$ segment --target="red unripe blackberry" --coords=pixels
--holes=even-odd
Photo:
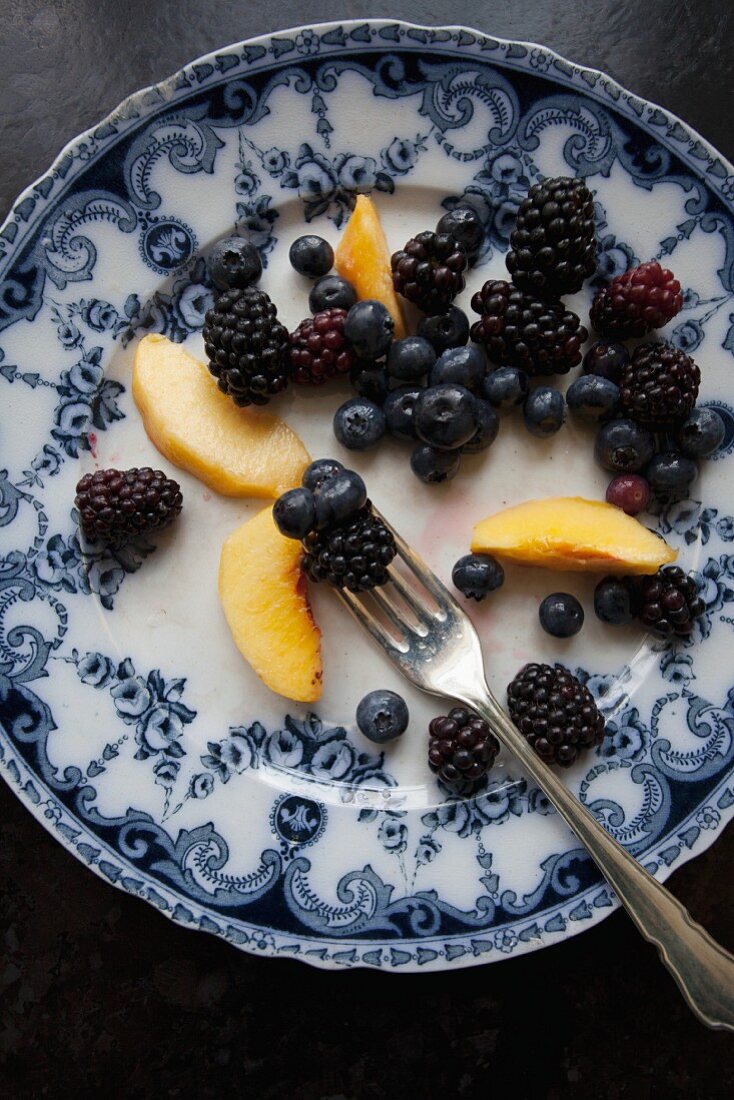
[[[657,261],[642,264],[618,276],[607,286],[599,290],[594,298],[590,313],[591,324],[599,334],[614,339],[639,338],[669,322],[681,310],[683,302],[680,284],[671,271],[662,268]]]

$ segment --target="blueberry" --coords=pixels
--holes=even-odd
[[[448,349],[442,353],[431,370],[429,381],[431,386],[447,383],[457,384],[466,388],[475,394],[479,392],[487,370],[487,362],[485,354],[479,347],[473,345],[454,349]]]
[[[689,489],[698,475],[698,469],[696,463],[690,458],[680,453],[668,451],[653,456],[645,471],[645,476],[654,494],[661,498],[670,500],[677,499],[682,499],[688,496]]]
[[[458,472],[460,464],[460,451],[442,451],[426,444],[421,444],[414,449],[411,456],[411,467],[416,476],[425,483],[431,484],[440,483],[454,478]]]
[[[524,402],[529,390],[529,378],[526,372],[516,367],[507,366],[501,367],[486,375],[483,384],[483,394],[495,407],[501,410],[507,410]]]
[[[565,419],[565,411],[563,395],[557,390],[551,387],[541,386],[531,391],[526,398],[523,410],[525,425],[530,433],[538,437],[546,437],[552,435],[560,429]]]
[[[411,441],[417,438],[414,423],[414,412],[416,401],[422,392],[422,387],[415,385],[407,385],[394,389],[385,400],[384,411],[388,431],[394,436],[399,439]]]
[[[694,409],[678,430],[676,439],[684,454],[693,458],[706,457],[717,451],[724,439],[726,429],[722,417],[711,407],[703,406]]]
[[[356,713],[357,724],[363,735],[373,742],[381,744],[393,740],[403,734],[409,723],[409,711],[404,699],[398,693],[385,689],[370,692],[364,696],[358,705]]]
[[[584,611],[579,601],[571,593],[557,592],[546,597],[539,606],[539,617],[541,626],[547,633],[555,637],[564,638],[570,637],[578,633],[584,622]]]
[[[597,616],[602,622],[612,625],[623,625],[632,622],[636,616],[637,608],[637,600],[635,584],[632,578],[608,576],[601,579],[596,586],[594,593],[594,609]]]
[[[337,275],[327,275],[317,281],[312,288],[309,295],[309,308],[313,314],[332,308],[338,308],[348,310],[357,302],[357,296],[353,287],[348,281]]]
[[[472,437],[463,447],[463,452],[469,454],[478,453],[489,448],[496,439],[499,429],[499,417],[493,406],[489,402],[479,399],[475,399],[475,414],[477,425],[475,433]]]
[[[463,245],[470,257],[476,254],[483,242],[484,236],[484,229],[481,221],[475,210],[468,206],[459,205],[442,216],[437,223],[436,232],[440,234],[447,234]]]
[[[319,531],[340,523],[356,513],[366,503],[367,493],[364,481],[355,471],[344,470],[325,482],[313,495],[315,503],[315,526]]]
[[[460,558],[455,564],[452,571],[452,580],[455,587],[467,597],[479,601],[498,588],[504,583],[505,575],[503,567],[493,556],[486,554],[469,554]]]
[[[377,360],[386,354],[391,344],[394,330],[394,320],[384,304],[376,300],[367,299],[358,302],[350,308],[344,324],[344,334],[347,340],[359,357],[372,360]]]
[[[450,384],[436,385],[422,391],[415,405],[414,418],[416,433],[420,439],[438,449],[449,450],[460,447],[469,441],[476,432],[477,426],[475,399],[466,387]]]
[[[467,344],[469,337],[469,321],[466,314],[453,304],[445,314],[423,318],[418,325],[417,331],[418,335],[428,340],[438,354],[450,348],[457,348]]]
[[[598,375],[606,378],[616,384],[620,381],[623,370],[631,358],[624,344],[604,340],[600,340],[590,347],[584,356],[583,363],[583,369],[586,374]]]
[[[606,491],[606,501],[620,508],[629,515],[636,515],[648,508],[652,494],[649,483],[640,474],[619,474],[610,481]]]
[[[344,470],[344,465],[337,460],[328,458],[315,460],[307,467],[302,476],[302,485],[306,488],[314,492],[330,478],[335,476]]]
[[[617,413],[619,406],[619,387],[607,378],[592,374],[578,376],[569,387],[566,394],[566,400],[569,410],[582,421],[595,422],[610,418]]]
[[[649,462],[654,452],[654,439],[650,432],[629,419],[619,419],[608,422],[600,428],[595,441],[595,456],[598,463],[605,469],[619,473],[637,472]]]
[[[303,539],[314,529],[315,519],[315,504],[313,492],[306,488],[296,488],[286,492],[277,499],[273,507],[273,519],[280,532],[288,538],[297,539]]]
[[[207,265],[210,277],[217,288],[224,290],[231,288],[244,288],[256,283],[262,273],[262,263],[260,255],[256,247],[242,237],[229,237],[216,242],[209,254]]]
[[[324,239],[316,235],[307,234],[299,237],[291,244],[289,252],[290,263],[297,273],[307,277],[316,278],[324,276],[331,270],[334,262],[334,253],[330,244]]]
[[[364,365],[361,360],[355,364],[350,373],[350,379],[357,393],[379,405],[383,405],[389,391],[389,377],[384,367],[377,365]]]
[[[404,382],[416,382],[430,371],[436,360],[436,352],[428,340],[419,336],[412,336],[396,341],[391,345],[387,359],[387,370],[391,377]]]
[[[337,439],[345,448],[352,450],[364,450],[375,445],[384,435],[386,425],[383,411],[373,401],[360,397],[345,402],[335,413],[333,424],[334,432]]]

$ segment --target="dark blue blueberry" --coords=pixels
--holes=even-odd
[[[334,253],[331,245],[324,239],[316,235],[307,234],[299,237],[290,245],[289,258],[292,266],[298,274],[312,278],[324,277],[332,268],[334,261]]]
[[[461,347],[467,344],[469,337],[469,321],[467,316],[461,309],[452,305],[445,314],[426,317],[419,322],[417,330],[418,335],[428,340],[438,355],[449,348]]]
[[[654,494],[658,497],[669,500],[687,498],[691,486],[698,475],[698,467],[692,459],[680,453],[669,451],[653,455],[645,471],[645,476]]]
[[[436,361],[436,353],[431,343],[423,337],[417,336],[410,336],[392,343],[387,359],[387,370],[391,377],[404,382],[414,382],[424,377],[431,369]]]
[[[348,310],[357,302],[357,296],[352,284],[340,276],[331,274],[319,279],[312,288],[309,295],[309,308],[313,314],[332,308],[338,308]]]
[[[262,273],[262,262],[259,252],[255,246],[241,237],[229,237],[216,242],[209,254],[207,265],[210,277],[215,286],[221,290],[232,288],[242,289],[256,283]]]
[[[471,439],[477,428],[476,410],[474,396],[465,387],[449,384],[445,384],[424,389],[415,404],[414,419],[417,436],[425,442],[439,449],[450,450],[460,447]]]
[[[504,583],[505,575],[503,567],[493,556],[486,554],[468,554],[459,559],[455,564],[452,571],[452,580],[455,587],[467,597],[479,601],[498,588]]]
[[[594,609],[597,616],[602,622],[612,625],[622,625],[630,623],[635,619],[638,605],[637,593],[634,581],[630,578],[626,577],[607,576],[600,580],[594,591]]]
[[[410,441],[417,439],[414,423],[414,412],[416,401],[422,392],[422,387],[415,385],[407,385],[395,389],[386,398],[383,408],[385,414],[388,431],[397,438]]]
[[[427,444],[421,444],[414,449],[411,456],[411,467],[415,475],[424,482],[430,484],[440,483],[454,478],[458,472],[460,464],[460,451],[441,451]]]
[[[363,735],[373,742],[381,744],[391,741],[403,734],[409,723],[409,712],[406,702],[398,693],[385,689],[369,692],[358,704],[356,715],[357,724]]]
[[[705,406],[701,406],[694,409],[678,430],[676,439],[684,454],[693,458],[699,458],[706,457],[714,453],[721,445],[724,439],[726,429],[723,419],[715,409]]]
[[[478,453],[489,448],[496,439],[499,429],[499,417],[493,406],[489,402],[479,399],[475,399],[475,415],[477,426],[475,433],[472,437],[463,447],[464,453],[469,454]]]
[[[327,480],[313,495],[315,503],[315,527],[320,530],[331,527],[342,522],[355,514],[366,503],[367,495],[365,483],[358,473],[350,470],[344,470]]]
[[[314,528],[315,522],[315,502],[313,493],[308,488],[294,488],[281,495],[275,502],[273,509],[273,519],[280,532],[288,538],[303,540]]]
[[[314,492],[330,478],[335,476],[343,471],[345,466],[336,459],[324,458],[315,460],[307,467],[302,476],[302,485]]]
[[[525,401],[523,409],[524,422],[529,432],[538,437],[547,437],[557,432],[563,424],[565,417],[565,408],[563,396],[558,390],[551,387],[541,386],[531,391]]]
[[[442,353],[435,363],[431,371],[429,382],[431,386],[447,383],[456,384],[464,387],[475,394],[479,392],[487,370],[487,361],[484,352],[475,345],[465,347],[448,349]]]
[[[583,357],[583,369],[585,373],[602,376],[619,385],[623,369],[629,361],[630,357],[629,353],[624,345],[606,340],[600,340],[591,346]]]
[[[394,330],[394,320],[384,304],[376,300],[366,299],[356,303],[350,308],[344,324],[344,334],[348,342],[360,358],[376,360],[385,355],[390,347]]]
[[[336,438],[346,448],[352,450],[365,450],[377,444],[384,434],[386,426],[384,413],[380,407],[366,398],[358,397],[345,402],[335,413],[333,427]]]
[[[579,419],[589,422],[599,422],[615,415],[619,407],[619,388],[614,382],[602,376],[593,374],[586,374],[578,377],[569,387],[566,393],[566,400],[569,410]]]
[[[522,404],[525,400],[529,390],[529,378],[526,372],[517,367],[506,366],[501,367],[486,375],[483,384],[483,391],[484,397],[500,410],[506,410]]]
[[[367,398],[379,405],[383,404],[388,394],[389,388],[389,377],[384,367],[377,365],[365,365],[362,361],[358,361],[350,372],[350,379],[355,389],[360,396]]]
[[[654,452],[654,439],[651,433],[630,419],[618,419],[606,423],[600,428],[595,441],[595,456],[598,463],[605,469],[616,472],[637,472],[649,462]]]
[[[547,633],[555,637],[564,638],[570,637],[578,633],[584,623],[584,611],[578,599],[569,593],[557,592],[546,597],[539,606],[539,617],[541,626]]]
[[[476,254],[484,239],[484,228],[478,215],[472,207],[459,205],[442,216],[437,223],[436,232],[440,234],[448,234],[465,247],[470,258]]]

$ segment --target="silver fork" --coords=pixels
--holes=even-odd
[[[390,582],[363,595],[340,590],[341,599],[409,681],[428,693],[457,699],[482,716],[505,748],[509,750],[552,803],[586,849],[644,937],[654,944],[693,1013],[709,1028],[734,1031],[734,958],[691,918],[686,909],[609,834],[594,816],[573,796],[555,772],[540,760],[500,705],[486,683],[479,639],[472,623],[440,580],[381,516],[395,537],[399,555],[389,569]],[[395,568],[399,560],[409,576]]]

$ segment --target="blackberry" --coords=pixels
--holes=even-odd
[[[100,542],[119,548],[139,535],[163,528],[182,512],[182,494],[177,482],[167,477],[162,471],[145,467],[123,470],[105,469],[85,474],[76,486],[75,506],[78,510],[81,530],[88,541],[94,543]]]
[[[581,751],[601,743],[605,732],[604,720],[589,689],[559,663],[553,665],[530,663],[522,668],[507,687],[509,713],[515,725],[545,763],[569,766],[573,764]]]
[[[510,237],[510,249],[506,258],[507,267],[516,286],[526,292],[544,298],[555,298],[580,290],[584,280],[592,275],[596,268],[596,247],[593,196],[582,180],[565,177],[558,177],[535,184],[519,207],[515,228]]]
[[[581,362],[581,347],[589,335],[576,314],[566,308],[560,301],[544,302],[502,280],[489,280],[472,298],[471,307],[481,318],[472,325],[471,336],[474,341],[483,345],[491,362],[501,366],[517,366],[529,374],[547,376],[557,373],[565,373]]]
[[[431,768],[443,782],[450,786],[472,784],[481,779],[492,766],[499,752],[499,744],[486,721],[463,707],[457,707],[449,711],[448,715],[434,718],[429,724],[429,738],[428,761]]]
[[[288,331],[277,319],[277,309],[266,292],[252,288],[226,290],[206,314],[203,333],[209,368],[221,391],[230,396],[237,406],[262,405],[286,388],[288,381]]]
[[[347,522],[324,531],[314,531],[304,541],[303,569],[313,582],[327,581],[337,588],[345,588],[354,592],[365,591],[384,584],[388,580],[387,567],[398,552],[393,535],[378,516],[374,515],[369,500],[365,505]]]
[[[445,313],[449,308],[454,298],[464,289],[465,283],[464,273],[468,263],[466,248],[449,234],[426,231],[409,240],[403,248],[392,255],[391,264],[395,290],[430,316]]]
[[[696,620],[704,613],[705,605],[699,594],[699,586],[694,577],[686,575],[682,569],[676,566],[664,566],[655,575],[641,577],[639,584],[639,618],[646,628],[661,637],[686,637],[691,634]]]
[[[636,338],[645,336],[649,332],[666,324],[681,310],[683,301],[679,282],[669,270],[662,268],[657,261],[642,264],[618,276],[609,285],[597,291],[591,307],[590,318],[593,328],[601,335],[616,339]]]
[[[289,337],[291,374],[296,382],[320,385],[330,378],[350,371],[355,361],[355,357],[344,336],[344,325],[347,314],[346,310],[335,308],[320,311],[315,316],[303,320]]]
[[[623,413],[641,425],[652,428],[668,427],[679,423],[686,419],[694,407],[700,385],[700,370],[696,363],[684,352],[665,342],[640,344],[634,351],[630,361],[623,370],[620,382],[620,406]]]

